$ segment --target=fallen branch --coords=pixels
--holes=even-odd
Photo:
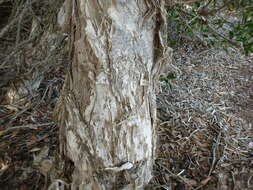
[[[53,125],[55,123],[53,122],[49,122],[45,123],[31,124],[26,125],[16,126],[7,128],[7,129],[0,131],[0,136],[1,136],[7,133],[8,132],[18,129],[28,129],[26,128],[33,129],[38,129],[36,128],[41,127],[49,125]]]

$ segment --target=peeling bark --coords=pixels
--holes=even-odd
[[[73,174],[73,189],[78,186],[84,190],[95,189],[143,189],[152,177],[152,167],[155,155],[156,137],[155,133],[156,119],[155,86],[167,54],[166,41],[166,24],[162,5],[158,1],[138,0],[73,0],[71,6],[72,14],[69,27],[71,28],[71,43],[70,47],[71,67],[66,79],[60,101],[57,107],[57,121],[60,128],[60,140],[62,154],[70,158],[75,163],[75,170]]]

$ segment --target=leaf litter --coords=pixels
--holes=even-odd
[[[189,45],[185,47],[180,47],[174,50],[174,61],[169,67],[170,72],[174,72],[178,77],[170,82],[170,88],[168,88],[168,84],[164,82],[160,82],[160,92],[157,97],[158,111],[160,122],[158,129],[159,142],[157,146],[157,156],[154,174],[150,189],[219,189],[223,190],[238,189],[253,189],[253,151],[252,147],[253,137],[253,103],[252,99],[253,89],[253,55],[247,57],[242,54],[240,50],[232,48],[227,51],[203,48],[194,48],[194,46]]]

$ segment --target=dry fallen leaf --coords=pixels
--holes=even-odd
[[[43,160],[40,164],[40,167],[39,168],[41,172],[45,177],[51,169],[53,165],[53,161],[49,159],[47,159]]]
[[[0,163],[0,177],[9,167],[8,163],[5,163],[4,161]]]

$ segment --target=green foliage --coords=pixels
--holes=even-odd
[[[245,53],[248,54],[251,52],[253,52],[253,7],[249,7],[251,8],[248,8],[243,12],[241,21],[240,21],[234,29],[234,30],[230,32],[230,38],[242,42]]]
[[[162,82],[165,82],[166,86],[171,90],[172,89],[172,85],[171,80],[178,78],[177,77],[176,73],[168,73],[167,76],[163,77],[160,78],[161,83]]]
[[[168,5],[167,9],[168,11],[168,16],[169,32],[168,36],[169,40],[169,45],[173,47],[190,40],[200,42],[201,44],[213,47],[222,47],[225,49],[231,45],[243,48],[244,51],[247,55],[253,51],[253,0],[207,0],[205,1],[199,1],[192,3],[176,3]]]

